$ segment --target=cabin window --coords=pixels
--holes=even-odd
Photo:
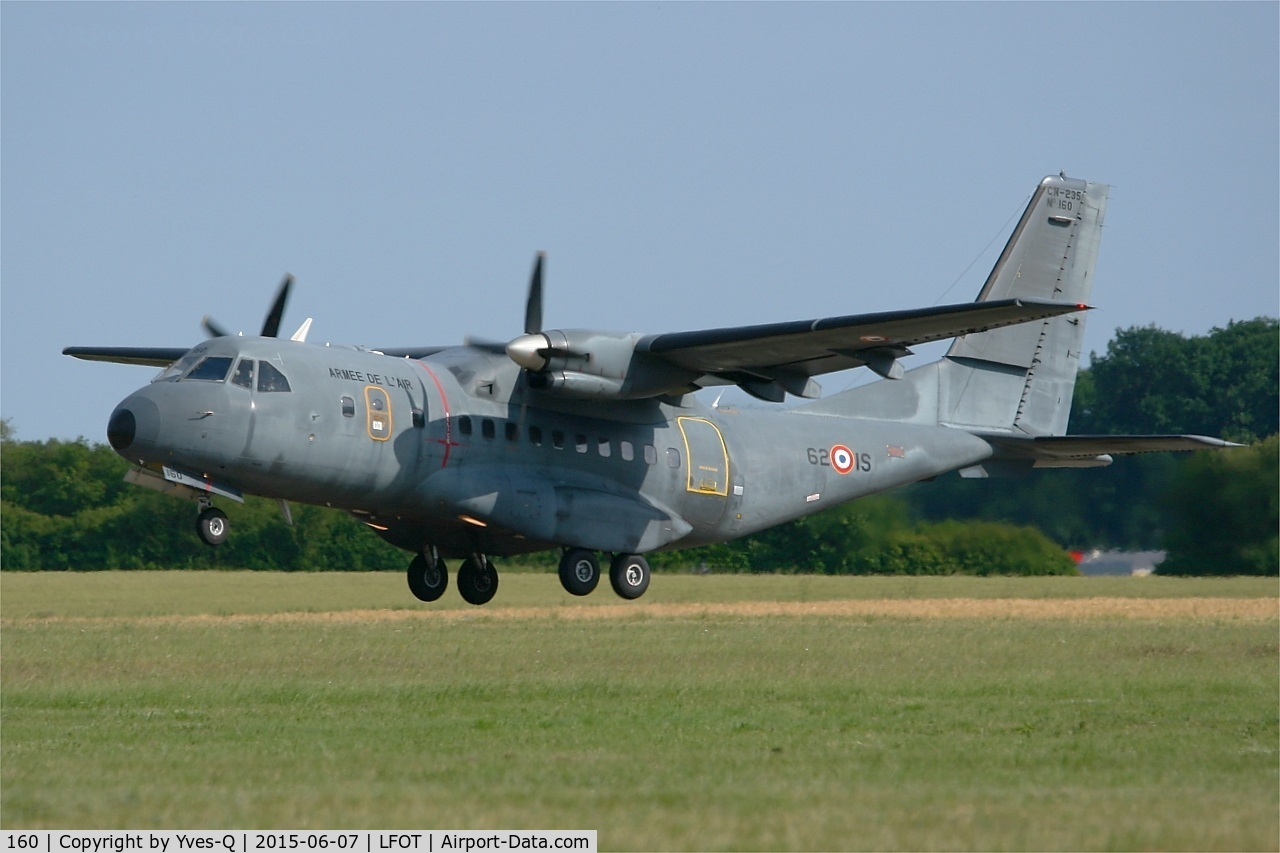
[[[585,453],[588,451],[589,447],[587,436],[583,434],[577,434],[575,437],[575,450],[579,453]]]
[[[543,433],[541,428],[536,426],[530,426],[528,432],[530,443],[535,446],[541,446],[543,442]]]
[[[644,459],[647,464],[652,465],[656,464],[657,458],[655,449],[653,445],[647,444],[644,447]]]
[[[251,390],[253,388],[254,368],[254,360],[246,358],[241,360],[237,365],[232,378],[232,384]]]
[[[228,357],[209,356],[201,361],[183,378],[187,380],[221,382],[226,379],[231,367],[232,358]]]
[[[507,421],[504,426],[505,436],[508,441],[518,441],[519,431],[518,425],[515,422]]]
[[[680,468],[681,458],[678,448],[668,448],[666,451],[666,458],[668,467],[675,469]]]
[[[552,444],[555,449],[563,449],[565,445],[565,433],[560,430],[552,430]]]
[[[424,410],[419,408],[414,407],[411,411],[411,417],[412,423],[415,428],[424,428],[426,424],[426,418]]]
[[[482,420],[481,424],[482,430],[482,436],[486,439],[493,439],[496,434],[494,421],[487,418]]]
[[[460,434],[466,436],[470,436],[472,433],[472,424],[469,416],[460,416],[458,419],[458,426]]]
[[[341,409],[343,417],[352,418],[355,414],[355,399],[349,396],[341,396]]]
[[[280,371],[267,361],[260,361],[258,365],[258,372],[257,391],[262,392],[287,392],[291,391],[288,380]]]
[[[604,458],[607,458],[611,456],[611,444],[609,438],[600,438],[597,447],[599,455]]]
[[[625,461],[632,461],[634,458],[634,448],[632,442],[623,439],[620,443],[620,456]]]

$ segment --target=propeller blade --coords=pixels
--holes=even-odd
[[[471,336],[466,336],[464,339],[465,346],[491,353],[500,354],[505,352],[507,347],[507,342],[503,342]]]
[[[543,281],[543,272],[545,252],[539,251],[536,256],[535,264],[531,278],[527,302],[524,328],[525,334],[536,334],[542,331],[543,309],[542,305]]]
[[[231,336],[230,332],[216,323],[210,316],[206,315],[200,323],[210,337],[214,338],[227,336]]]
[[[289,290],[294,280],[292,275],[286,274],[281,284],[271,308],[266,317],[263,325],[261,335],[265,337],[277,337],[283,313],[288,296]]]

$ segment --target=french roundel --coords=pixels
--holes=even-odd
[[[831,448],[830,458],[832,466],[839,474],[844,475],[853,470],[855,463],[855,458],[853,453],[848,447],[838,444]]]

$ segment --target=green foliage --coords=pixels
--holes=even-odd
[[[1161,575],[1280,575],[1280,436],[1275,435],[1250,447],[1217,454],[1202,454],[1188,461],[1175,480],[1165,501],[1173,521],[1168,537],[1169,556],[1157,569]]]
[[[6,423],[0,438],[0,567],[6,570],[56,570],[245,568],[283,570],[384,570],[404,566],[404,554],[373,535],[364,525],[343,513],[311,507],[294,507],[295,527],[286,526],[278,503],[251,497],[242,505],[225,506],[235,534],[217,549],[206,547],[195,534],[196,509],[191,503],[132,486],[122,480],[128,465],[107,446],[80,441],[18,442]]]
[[[873,495],[728,543],[651,556],[655,569],[700,566],[710,569],[740,572],[807,572],[834,575],[865,574],[910,575],[1022,575],[1077,574],[1076,566],[1067,553],[1036,529],[994,522],[912,522],[909,504],[899,496]]]
[[[1077,388],[1073,406],[1072,432],[1080,434],[1190,433],[1222,437],[1248,444],[1276,432],[1280,409],[1280,333],[1275,318],[1258,318],[1212,329],[1208,335],[1188,337],[1153,327],[1135,327],[1119,330],[1103,356],[1092,353],[1090,367]]]
[[[1022,480],[965,480],[954,476],[863,499],[733,542],[650,556],[654,569],[699,567],[732,572],[808,572],[828,574],[937,574],[1072,573],[1061,547],[1169,548],[1171,554],[1162,571],[1277,573],[1275,440],[1255,451],[1127,457],[1107,469],[1035,471]],[[81,441],[18,442],[7,422],[0,421],[0,566],[5,569],[250,568],[289,570],[399,570],[406,558],[346,514],[312,507],[293,507],[296,527],[284,526],[277,503],[251,498],[242,506],[226,506],[235,533],[218,550],[205,547],[192,532],[195,514],[190,504],[124,484],[125,463],[107,447]],[[1194,433],[1250,443],[1276,433],[1280,408],[1280,337],[1276,319],[1257,317],[1193,338],[1147,326],[1122,330],[1079,376],[1070,428],[1074,434]],[[529,564],[553,569],[558,555],[550,551],[526,559]],[[957,525],[955,517],[982,522]]]
[[[1213,329],[1208,335],[1189,337],[1147,326],[1119,330],[1103,355],[1092,353],[1090,367],[1079,373],[1069,427],[1072,434],[1203,434],[1248,443],[1276,433],[1280,408],[1280,336],[1275,318],[1258,318]],[[914,510],[925,519],[972,518],[1034,526],[1065,547],[1165,548],[1166,540],[1182,523],[1164,498],[1187,465],[1215,454],[1153,454],[1119,459],[1105,469],[1033,471],[1023,480],[964,480],[954,475],[906,488],[905,493]]]

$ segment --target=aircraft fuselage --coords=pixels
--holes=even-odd
[[[444,556],[510,555],[552,548],[566,542],[597,550],[641,552],[729,540],[873,492],[973,464],[991,454],[989,445],[960,430],[799,412],[711,408],[692,396],[586,404],[547,396],[524,387],[520,370],[507,359],[461,347],[421,359],[389,357],[373,351],[265,338],[226,337],[209,340],[122,402],[110,419],[109,438],[119,454],[141,467],[178,469],[247,493],[349,510],[397,546],[416,552],[431,544]]]

